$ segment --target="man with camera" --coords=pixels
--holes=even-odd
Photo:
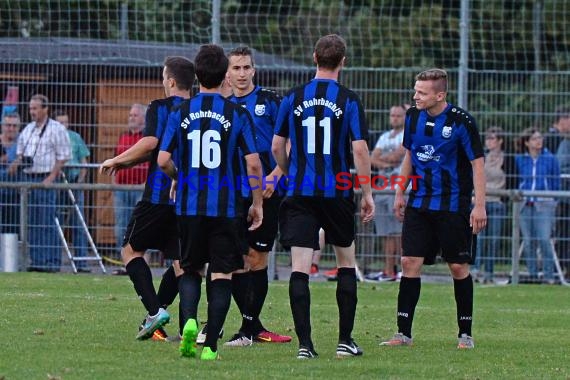
[[[58,179],[62,168],[66,161],[70,159],[71,153],[70,141],[65,126],[48,117],[48,98],[41,94],[36,94],[31,97],[29,105],[29,111],[32,121],[24,129],[18,138],[17,149],[17,158],[12,164],[9,169],[10,174],[14,174],[21,168],[23,180],[29,182],[40,182],[44,185],[49,185]],[[43,188],[32,189],[29,195],[28,208],[28,237],[30,260],[28,271],[51,272],[59,272],[61,264],[61,252],[58,242],[58,237],[54,219],[56,211],[56,190]]]

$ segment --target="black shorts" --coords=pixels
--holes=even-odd
[[[204,265],[208,262],[212,273],[223,273],[228,274],[238,269],[242,269],[244,265],[242,253],[240,247],[240,241],[242,225],[242,218],[194,216],[178,216],[178,223],[181,234],[181,260],[180,264],[183,269],[193,271],[201,270]]]
[[[469,212],[458,212],[423,210],[406,206],[402,232],[402,256],[423,257],[425,265],[431,265],[435,263],[436,256],[440,253],[446,263],[473,263],[475,258],[475,251],[476,237],[472,233],[472,229],[469,225]]]
[[[355,204],[353,198],[330,198],[302,197],[287,197],[283,200],[279,212],[280,243],[288,250],[291,246],[319,249],[319,229],[323,228],[325,232],[325,239],[327,243],[341,247],[349,247],[355,240]]]
[[[259,252],[269,252],[272,248],[278,232],[278,218],[279,208],[283,198],[281,197],[273,197],[263,200],[263,221],[261,226],[255,230],[251,231],[246,229],[252,224],[247,222],[247,212],[252,203],[251,199],[245,204],[246,208],[244,213],[244,217],[245,239],[246,237],[248,247],[245,247],[245,254],[247,254],[249,246]]]
[[[174,206],[161,204],[153,204],[147,201],[141,201],[136,204],[126,229],[122,245],[124,247],[129,243],[135,252],[143,252],[149,249],[157,249],[161,251],[166,258],[177,260],[180,258],[180,248],[179,233]]]

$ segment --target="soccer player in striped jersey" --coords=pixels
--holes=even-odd
[[[240,249],[242,228],[243,199],[241,195],[242,181],[236,177],[240,175],[240,150],[245,158],[249,185],[252,189],[253,201],[248,213],[252,231],[261,225],[263,216],[261,182],[261,164],[256,148],[253,121],[248,111],[224,98],[220,93],[228,66],[228,60],[222,48],[216,45],[203,45],[195,58],[196,75],[200,85],[200,93],[183,103],[170,115],[167,129],[158,158],[160,168],[174,180],[173,192],[181,237],[181,266],[184,271],[183,280],[192,286],[180,286],[180,302],[182,303],[184,327],[180,349],[181,355],[191,357],[196,356],[196,339],[198,334],[197,311],[200,295],[201,277],[199,271],[207,261],[211,270],[210,298],[208,304],[208,330],[218,332],[222,328],[230,305],[232,288],[231,280],[233,271],[243,268],[243,257]],[[201,356],[202,361],[218,359],[217,334],[207,334]],[[171,156],[177,150],[178,160],[173,163]]]
[[[158,167],[156,160],[159,150],[160,142],[164,135],[168,115],[172,109],[190,96],[190,92],[195,76],[193,63],[185,57],[173,56],[165,58],[162,83],[167,97],[163,99],[158,99],[151,102],[147,111],[143,138],[123,153],[102,163],[99,170],[111,176],[123,169],[131,167],[141,162],[150,160],[150,164],[142,200],[138,202],[132,214],[125,233],[122,245],[121,256],[134,287],[148,313],[136,339],[166,340],[166,334],[161,327],[171,319],[165,308],[173,302],[178,292],[178,278],[182,273],[179,267],[180,249],[179,237],[173,203],[169,200],[170,180]],[[143,256],[148,249],[160,249],[166,258],[173,259],[173,264],[163,275],[158,293],[155,290],[150,269]]]
[[[363,354],[352,337],[357,301],[357,282],[355,268],[355,206],[352,186],[336,186],[335,181],[339,174],[349,173],[353,160],[358,175],[362,180],[362,197],[359,214],[364,222],[370,222],[374,216],[374,206],[370,183],[371,166],[367,142],[368,132],[363,107],[357,95],[352,91],[338,83],[338,78],[345,61],[346,43],[339,35],[328,35],[319,39],[315,46],[313,57],[317,66],[315,78],[308,83],[290,90],[284,97],[280,106],[272,147],[272,151],[279,166],[288,177],[287,198],[283,201],[279,214],[280,240],[283,246],[291,249],[292,269],[289,286],[290,301],[299,347],[297,359],[309,359],[317,356],[311,337],[309,275],[311,267],[313,250],[319,249],[319,228],[324,228],[326,241],[334,246],[337,261],[338,277],[336,294],[339,311],[339,337],[336,352],[338,356],[358,356]],[[291,147],[290,158],[287,153],[286,143],[289,138]]]
[[[228,55],[229,65],[227,76],[233,92],[230,100],[248,110],[254,121],[257,149],[262,165],[265,178],[263,197],[264,220],[260,228],[246,233],[244,261],[246,267],[232,275],[232,293],[242,316],[242,324],[238,332],[224,345],[231,346],[250,346],[253,341],[281,343],[290,342],[292,337],[268,331],[262,324],[259,318],[268,290],[268,253],[272,249],[278,230],[278,212],[283,192],[278,183],[282,176],[282,172],[277,165],[271,153],[271,145],[280,101],[280,97],[274,92],[254,84],[255,67],[251,49],[245,46],[232,49]],[[248,191],[244,196],[248,197],[246,208],[252,203]]]
[[[403,145],[407,150],[399,174],[409,179],[412,174],[418,177],[417,186],[413,186],[406,206],[403,194],[404,187],[396,189],[394,208],[397,217],[403,220],[402,243],[402,276],[398,295],[397,318],[398,331],[393,338],[380,344],[390,346],[412,345],[412,325],[415,309],[420,295],[422,266],[433,264],[437,254],[441,251],[443,259],[448,265],[453,279],[459,331],[457,348],[468,349],[475,347],[472,335],[473,283],[469,268],[474,259],[474,236],[486,226],[484,155],[481,141],[475,120],[469,113],[446,101],[448,82],[447,73],[441,69],[431,69],[417,74],[414,90],[415,105],[408,110],[406,115]],[[474,205],[471,210],[473,189],[474,193]]]

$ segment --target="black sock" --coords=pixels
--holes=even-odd
[[[232,281],[228,279],[217,279],[212,281],[211,286],[211,298],[208,304],[208,331],[211,332],[206,335],[205,347],[210,347],[212,351],[217,351],[217,342],[219,338],[218,334],[214,332],[219,332],[223,326],[231,303],[232,289]]]
[[[126,266],[126,270],[134,286],[135,290],[149,314],[152,316],[157,314],[160,307],[160,303],[155,290],[152,279],[152,274],[148,265],[142,257],[134,257]]]
[[[473,281],[471,275],[469,275],[464,279],[460,280],[454,279],[454,291],[457,310],[457,321],[459,329],[458,338],[462,334],[466,334],[472,336],[473,295]]]
[[[243,322],[242,327],[245,327],[245,332],[249,335],[256,336],[265,329],[261,323],[259,317],[263,307],[268,291],[268,273],[267,268],[255,271],[250,271],[250,297],[248,297],[246,309],[248,312],[251,319],[243,318]]]
[[[312,349],[314,348],[311,338],[310,305],[309,275],[301,272],[292,272],[290,277],[289,288],[289,294],[290,302],[296,333],[299,340],[299,345]]]
[[[179,322],[180,332],[182,332],[184,326],[188,319],[197,319],[197,312],[201,294],[201,284],[202,278],[200,274],[196,272],[186,272],[180,277],[179,284],[179,292],[180,296],[179,305]]]
[[[207,267],[205,279],[206,279],[206,299],[209,304],[210,299],[211,279],[211,272],[209,264]]]
[[[157,294],[161,305],[165,309],[174,302],[175,299],[178,294],[178,279],[175,274],[172,264],[164,273],[161,280]]]
[[[249,313],[248,307],[249,301],[253,296],[251,290],[251,276],[249,271],[242,273],[234,273],[232,276],[232,295],[242,317],[242,325],[239,329],[246,334],[249,332],[243,330],[248,330],[249,324],[253,319]]]
[[[419,299],[421,287],[421,278],[416,278],[402,277],[400,284],[398,297],[397,318],[398,332],[399,332],[410,338],[412,337],[411,331],[415,309]]]
[[[354,325],[357,301],[357,281],[355,268],[338,268],[337,281],[336,296],[339,312],[339,341],[350,342],[352,332]]]

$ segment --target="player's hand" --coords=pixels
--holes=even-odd
[[[401,222],[403,221],[404,217],[404,212],[406,204],[404,197],[402,193],[396,192],[395,198],[394,201],[393,211],[396,218]]]
[[[105,174],[111,176],[115,175],[121,168],[119,165],[115,164],[114,159],[107,159],[100,165],[99,169],[99,173],[101,174]]]
[[[473,234],[477,234],[485,228],[487,221],[487,217],[485,207],[482,205],[476,206],[472,209],[470,216],[470,225],[472,229]]]
[[[258,205],[252,204],[249,209],[248,214],[247,221],[251,222],[251,226],[247,230],[252,231],[260,227],[262,223],[263,219],[263,213],[262,202]]]
[[[264,181],[262,190],[263,190],[262,194],[264,199],[267,199],[271,197],[275,191],[275,188],[274,183],[270,182],[276,178],[272,177],[274,178],[268,177],[265,178],[270,180],[268,181]]]
[[[169,196],[172,201],[175,201],[176,197],[177,189],[177,180],[172,180],[171,184],[170,193],[169,191]]]
[[[375,204],[371,192],[370,194],[364,195],[363,196],[361,200],[360,218],[361,218],[362,223],[367,223],[373,220],[373,219],[375,215]]]

